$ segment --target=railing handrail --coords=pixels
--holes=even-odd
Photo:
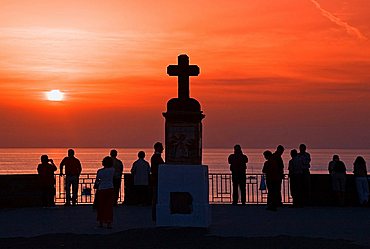
[[[227,173],[209,173],[209,199],[210,203],[232,203],[232,185],[231,172]],[[246,191],[247,203],[252,204],[259,204],[267,202],[267,190],[265,189],[261,190],[259,189],[263,173],[246,173],[247,180],[246,183]],[[78,202],[89,204],[93,203],[94,197],[94,192],[93,187],[96,175],[96,173],[82,173],[80,176],[79,185]],[[55,174],[56,184],[56,194],[55,199],[57,204],[61,204],[65,202],[65,193],[64,189],[65,179],[65,175]],[[282,199],[283,203],[291,203],[292,199],[290,194],[289,183],[289,179],[285,173],[282,183]],[[119,201],[120,202],[124,201],[125,187],[125,176],[130,175],[129,173],[124,173],[122,176],[122,180]]]

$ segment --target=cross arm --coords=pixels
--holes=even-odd
[[[179,74],[179,69],[177,65],[169,65],[167,68],[167,74],[170,76],[178,76]]]

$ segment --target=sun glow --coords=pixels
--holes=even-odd
[[[59,90],[52,90],[46,93],[46,95],[48,100],[51,101],[62,101],[64,98],[64,94]]]

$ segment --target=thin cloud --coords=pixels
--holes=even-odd
[[[27,29],[21,28],[0,28],[0,50],[2,50],[0,65],[1,70],[5,70],[18,73],[31,73],[34,75],[68,75],[69,78],[74,77],[105,78],[109,75],[138,75],[149,74],[155,72],[153,65],[153,50],[157,59],[155,63],[165,55],[159,48],[166,47],[173,48],[180,47],[173,41],[182,41],[186,39],[186,34],[182,33],[178,33],[170,34],[162,33],[118,32],[109,33],[101,32],[92,32],[76,29],[66,29],[35,27],[31,27]]]
[[[333,14],[326,10],[322,8],[320,4],[315,0],[310,0],[315,6],[316,8],[320,10],[321,14],[328,19],[339,26],[344,28],[347,32],[349,34],[358,38],[359,39],[363,40],[367,40],[367,37],[361,33],[358,29],[352,26],[346,22],[335,16]]]

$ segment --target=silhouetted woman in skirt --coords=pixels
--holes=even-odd
[[[98,170],[94,187],[97,189],[96,194],[96,199],[97,219],[98,223],[101,228],[105,223],[107,226],[107,228],[111,228],[113,219],[113,202],[114,196],[113,177],[115,171],[113,167],[113,162],[112,158],[107,156],[102,161],[103,168]]]

